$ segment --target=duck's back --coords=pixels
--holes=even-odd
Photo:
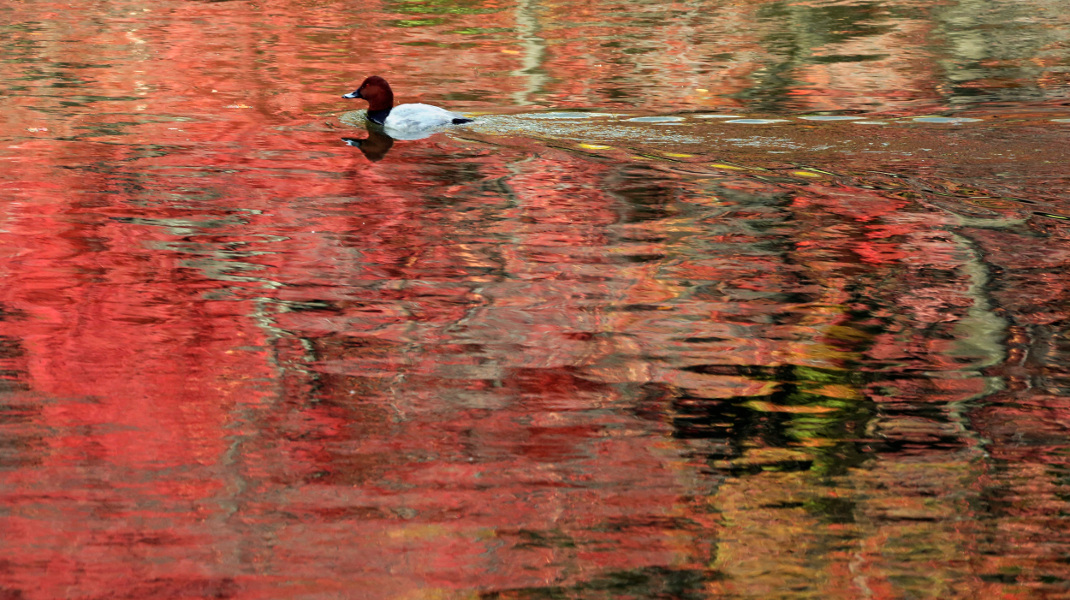
[[[435,106],[419,103],[400,105],[392,108],[384,124],[387,129],[401,131],[418,131],[468,121],[464,116]]]

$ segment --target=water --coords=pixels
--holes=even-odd
[[[470,599],[623,598],[1058,598],[1070,595],[1068,314],[1070,9],[1062,1],[783,3],[601,1],[592,4],[429,0],[365,3],[296,0],[52,2],[27,0],[0,6],[0,357],[0,598]],[[338,98],[373,72],[389,78],[401,102],[424,101],[479,115],[474,125],[418,140],[394,140],[364,128],[356,102]]]

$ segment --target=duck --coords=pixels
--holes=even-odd
[[[396,139],[413,139],[421,134],[448,126],[472,122],[473,120],[462,115],[436,106],[420,103],[402,104],[394,107],[394,97],[390,86],[383,77],[375,75],[366,78],[356,90],[341,97],[348,99],[365,99],[369,104],[366,118],[372,123],[382,126],[387,134]]]

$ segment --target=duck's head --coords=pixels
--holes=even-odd
[[[369,111],[373,111],[388,110],[392,108],[394,100],[392,91],[386,80],[378,76],[370,76],[364,80],[358,89],[341,97],[351,99],[363,99],[369,102]]]

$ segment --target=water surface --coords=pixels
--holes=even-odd
[[[53,2],[29,0],[0,6],[0,358],[0,598],[426,598],[1058,598],[1070,594],[1068,352],[1070,205],[1070,11],[1062,1],[653,3],[636,0],[562,4],[481,0]],[[339,98],[370,73],[387,76],[401,102],[430,102],[479,116],[475,124],[419,140],[390,140],[360,124],[361,103]]]

